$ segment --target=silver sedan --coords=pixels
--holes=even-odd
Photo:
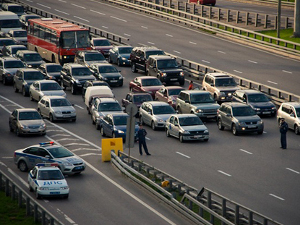
[[[62,90],[62,88],[56,81],[52,80],[40,80],[34,82],[30,85],[29,92],[30,100],[33,101],[35,100],[38,101],[44,96],[61,96],[66,97],[66,93]]]

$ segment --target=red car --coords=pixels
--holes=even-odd
[[[91,41],[91,45],[93,49],[97,50],[103,54],[106,58],[109,56],[109,50],[113,48],[113,47],[108,39],[104,38],[92,38]]]
[[[145,92],[151,94],[151,95],[154,100],[155,96],[155,93],[164,86],[158,78],[154,77],[144,76],[139,76],[141,77],[137,77],[129,83],[129,90],[132,92]]]
[[[167,103],[173,107],[175,110],[176,108],[176,100],[180,92],[185,89],[179,86],[167,86],[169,87],[164,87],[158,90],[155,95],[155,100],[162,101]]]

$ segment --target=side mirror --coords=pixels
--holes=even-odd
[[[216,85],[212,84],[210,85],[213,87]]]
[[[291,112],[290,117],[295,117],[295,115],[296,114],[292,113]]]
[[[190,103],[189,100],[185,100],[185,103]]]
[[[51,156],[49,155],[45,155],[45,158],[50,159],[51,159]]]

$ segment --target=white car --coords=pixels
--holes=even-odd
[[[65,92],[62,89],[62,88],[56,81],[52,80],[40,80],[34,82],[30,85],[29,92],[30,100],[32,101],[37,100],[35,101],[40,101],[43,96],[60,96],[65,97],[67,96]]]
[[[39,163],[29,172],[28,177],[29,190],[32,192],[34,191],[37,199],[39,199],[42,197],[61,197],[68,198],[69,194],[69,187],[60,169],[59,168],[57,163]]]

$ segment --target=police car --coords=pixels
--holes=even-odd
[[[37,145],[30,146],[24,149],[19,149],[14,152],[14,162],[23,173],[33,168],[38,163],[58,163],[58,166],[61,170],[63,174],[78,174],[85,170],[86,165],[83,159],[73,154],[72,152],[60,145],[57,145],[52,141],[48,142],[44,142]]]
[[[34,191],[37,199],[39,199],[42,197],[61,197],[68,198],[69,194],[69,188],[67,182],[59,168],[57,163],[39,163],[29,172],[28,177],[29,190],[32,192]]]

